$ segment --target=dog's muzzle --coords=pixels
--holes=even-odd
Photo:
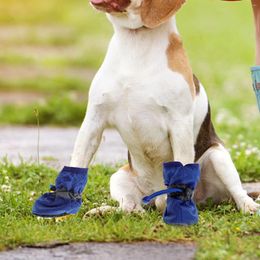
[[[108,13],[119,12],[124,12],[129,5],[130,5],[131,1],[129,0],[90,0],[91,5],[98,10],[103,11]]]

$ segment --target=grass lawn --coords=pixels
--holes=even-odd
[[[53,182],[56,174],[55,170],[46,167],[25,163],[15,166],[7,162],[2,162],[0,166],[0,187],[3,191],[0,196],[0,250],[11,248],[21,245],[32,245],[38,243],[49,243],[53,241],[66,242],[89,241],[122,241],[126,242],[137,241],[152,241],[165,242],[170,241],[196,243],[198,247],[197,259],[260,259],[260,223],[259,216],[244,215],[236,211],[234,204],[224,203],[218,206],[212,205],[210,201],[204,208],[200,207],[200,219],[197,225],[186,227],[169,226],[164,223],[160,214],[152,208],[147,208],[147,212],[141,215],[135,214],[128,215],[120,212],[109,213],[104,216],[94,216],[83,219],[84,213],[88,210],[103,204],[116,205],[109,197],[109,177],[116,170],[110,167],[96,166],[89,171],[89,180],[83,196],[83,205],[78,215],[59,223],[49,220],[39,220],[31,214],[32,203],[42,193],[47,191],[49,184]]]
[[[0,105],[0,124],[36,124],[34,109],[39,109],[41,125],[79,125],[83,118],[87,101],[87,93],[93,73],[98,69],[104,56],[112,30],[104,15],[96,12],[90,8],[86,0],[23,0],[10,0],[0,2],[0,102],[2,93],[11,92],[36,93],[44,97],[44,102],[19,105],[15,103]],[[62,241],[66,242],[79,241],[138,241],[149,240],[165,242],[170,241],[195,242],[198,246],[197,259],[260,259],[260,219],[256,216],[243,215],[236,211],[234,205],[224,203],[219,206],[214,206],[209,202],[206,207],[200,209],[200,224],[189,227],[173,227],[164,224],[161,217],[157,211],[149,208],[144,215],[128,215],[121,213],[112,213],[102,217],[91,217],[83,219],[84,212],[102,204],[116,205],[109,197],[108,181],[114,169],[102,166],[91,168],[89,181],[83,197],[84,203],[78,215],[61,223],[50,221],[39,221],[31,215],[31,207],[34,200],[43,192],[47,191],[49,184],[53,182],[57,173],[43,165],[39,166],[26,163],[16,166],[4,161],[0,165],[0,250],[41,242]],[[179,28],[191,61],[194,72],[205,86],[211,103],[214,122],[220,136],[228,146],[243,181],[260,181],[260,122],[250,77],[249,68],[254,62],[254,38],[250,4],[246,1],[228,3],[221,1],[220,0],[189,1],[177,16]]]

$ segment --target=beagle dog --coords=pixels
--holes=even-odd
[[[91,0],[92,6],[100,11],[105,12],[114,29],[114,34],[110,42],[106,56],[102,65],[93,79],[89,93],[89,100],[86,114],[75,143],[70,166],[75,167],[85,167],[89,165],[100,143],[104,128],[113,127],[118,131],[129,150],[129,163],[113,174],[110,180],[110,191],[112,198],[119,202],[119,207],[126,212],[143,211],[141,202],[143,197],[164,188],[162,169],[163,162],[172,161],[179,161],[184,164],[195,162],[199,163],[201,167],[201,178],[194,195],[196,203],[202,203],[211,197],[215,203],[231,198],[235,201],[238,209],[245,213],[253,213],[257,211],[260,205],[254,202],[242,187],[239,175],[229,154],[215,132],[211,119],[210,108],[206,93],[202,85],[193,73],[180,36],[176,26],[175,15],[186,0]],[[155,200],[156,207],[161,211],[165,208],[166,200],[162,195]]]

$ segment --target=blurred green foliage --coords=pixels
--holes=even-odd
[[[46,101],[44,104],[35,106],[35,105],[22,106],[18,106],[14,107],[13,105],[7,105],[0,109],[0,116],[2,119],[2,121],[11,124],[27,124],[31,125],[35,124],[36,120],[34,111],[36,108],[39,112],[40,125],[49,124],[58,124],[63,126],[67,126],[69,121],[73,125],[77,125],[81,121],[84,116],[86,108],[84,104],[82,103],[75,102],[65,95],[55,95]]]
[[[2,76],[0,83],[0,91],[6,91],[9,87],[13,90],[17,89],[27,91],[42,92],[44,84],[47,89],[54,88],[61,89],[58,81],[51,82],[48,76],[42,75],[40,84],[30,84],[23,75],[16,76],[15,70],[23,67],[33,71],[44,70],[56,70],[56,78],[63,78],[66,83],[72,76],[62,74],[63,69],[73,70],[77,69],[96,70],[102,62],[110,38],[112,34],[112,27],[107,20],[104,14],[92,9],[86,0],[77,0],[73,1],[65,0],[42,1],[38,0],[10,1],[1,1],[0,10],[1,14],[0,21],[0,72],[2,67],[11,67],[13,71],[10,75]],[[249,66],[253,64],[254,48],[254,36],[250,4],[245,1],[238,3],[229,3],[221,1],[205,0],[201,1],[189,1],[177,15],[178,26],[182,36],[192,64],[194,71],[205,86],[212,104],[214,117],[222,108],[239,120],[247,119],[247,114],[252,110],[256,118],[257,114],[254,95],[251,86]],[[64,92],[70,92],[64,83]],[[78,84],[83,85],[77,81],[74,87],[78,89]],[[17,123],[23,123],[21,119],[17,118]],[[5,123],[7,122],[0,117],[0,122]],[[35,75],[35,83],[38,79],[39,75]],[[86,91],[90,85],[86,83]],[[73,124],[69,120],[68,125]]]

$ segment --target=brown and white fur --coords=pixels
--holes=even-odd
[[[141,202],[142,197],[165,188],[163,181],[162,168],[162,163],[169,161],[179,161],[184,164],[198,162],[201,166],[201,178],[194,196],[197,203],[203,202],[210,196],[216,203],[232,197],[240,211],[254,213],[259,207],[242,187],[238,173],[229,154],[216,134],[211,121],[209,104],[204,88],[193,74],[176,26],[175,15],[185,0],[92,0],[92,4],[99,10],[107,12],[107,16],[114,28],[114,34],[110,42],[104,62],[97,73],[91,85],[87,112],[77,137],[70,166],[79,167],[85,167],[89,165],[100,143],[103,131],[108,127],[113,127],[119,132],[129,151],[129,164],[123,167],[113,174],[110,181],[110,190],[112,198],[118,201],[121,209],[128,212],[143,210]],[[157,197],[155,204],[159,210],[163,210],[165,206],[165,197]]]

